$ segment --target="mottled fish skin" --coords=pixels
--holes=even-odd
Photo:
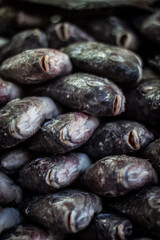
[[[108,197],[114,197],[124,195],[131,191],[140,189],[146,185],[157,184],[158,180],[157,175],[154,169],[150,163],[145,159],[135,157],[131,157],[124,155],[117,156],[112,156],[106,157],[98,161],[89,167],[85,172],[83,176],[83,180],[87,188],[96,193],[103,196]]]
[[[99,126],[95,131],[87,143],[82,147],[85,152],[94,158],[98,159],[106,156],[118,154],[118,155],[123,154],[131,155],[132,154],[137,152],[145,147],[154,140],[154,135],[143,125],[137,122],[124,120],[117,120],[119,121],[108,122]]]
[[[152,186],[150,187],[144,188],[137,193],[127,197],[126,198],[122,200],[118,200],[115,202],[110,203],[109,205],[118,211],[144,227],[151,233],[154,235],[160,236],[160,220],[159,222],[160,216],[160,207],[159,203],[160,195],[160,187],[158,186]]]
[[[79,112],[72,112],[70,113],[62,114],[56,117],[45,123],[44,124],[39,131],[33,138],[30,144],[29,148],[33,151],[35,151],[41,153],[49,153],[55,155],[59,154],[63,154],[73,150],[79,147],[85,143],[91,136],[94,130],[98,127],[99,123],[99,120],[95,117]]]
[[[93,41],[94,39],[83,30],[81,29],[77,26],[71,23],[67,22],[63,22],[59,23],[50,25],[48,29],[47,30],[47,34],[49,43],[49,47],[54,48],[60,48],[68,45],[72,43],[78,42]]]
[[[160,81],[155,79],[151,80],[148,79],[147,81],[142,81],[137,87],[137,88],[131,91],[126,94],[126,112],[127,117],[133,120],[134,119],[138,121],[142,122],[148,125],[157,126],[159,125],[160,117]]]
[[[86,228],[89,224],[94,215],[102,210],[101,201],[99,197],[94,194],[78,190],[70,190],[72,189],[50,194],[43,196],[36,196],[26,203],[24,210],[25,215],[32,221],[45,227],[51,230],[55,234],[75,233]]]
[[[98,41],[114,45],[128,49],[136,50],[138,46],[138,40],[135,34],[126,23],[126,22],[115,16],[109,16],[108,18],[98,19],[87,21],[85,21],[84,26],[89,33]]]
[[[22,222],[22,217],[20,213],[17,209],[8,207],[9,208],[4,208],[0,207],[0,234],[4,231],[9,229],[13,227]],[[0,238],[1,240],[1,235]]]
[[[14,184],[13,180],[10,178],[5,174],[1,172],[0,173],[0,205],[4,205],[10,203],[16,203],[16,204],[21,202],[22,200],[22,191],[20,187],[18,185]]]
[[[56,157],[46,157],[37,159],[27,164],[20,170],[19,175],[18,181],[19,183],[22,187],[38,193],[47,193],[56,191],[59,189],[69,186],[74,182],[77,180],[81,173],[87,169],[91,164],[91,162],[87,155],[82,153],[70,153],[65,155]]]
[[[1,240],[63,240],[64,238],[64,236],[59,235],[53,235],[52,233],[48,232],[42,228],[38,227],[39,226],[29,225],[20,225],[11,230],[7,231],[1,236]]]
[[[0,79],[0,107],[1,107],[7,103],[8,102],[14,99],[19,98],[23,96],[23,93],[21,88],[15,84],[8,81],[6,81],[1,78]]]
[[[7,174],[14,174],[18,172],[26,163],[33,159],[32,155],[28,150],[20,148],[20,149],[13,150],[11,151],[7,151],[7,153],[3,154],[0,158],[0,170]]]
[[[125,109],[125,98],[121,89],[112,82],[105,78],[103,78],[89,74],[83,73],[76,73],[67,76],[63,78],[55,80],[52,82],[44,85],[33,90],[33,94],[40,95],[48,96],[54,99],[61,104],[72,109],[87,113],[96,116],[115,116],[121,114]]]
[[[48,47],[48,43],[46,34],[40,30],[38,29],[34,29],[32,30],[27,30],[20,32],[13,36],[13,37],[9,42],[9,43],[4,46],[0,52],[0,62],[1,62],[10,57],[22,52],[26,50],[40,48],[46,48]]]
[[[51,79],[65,75],[71,72],[72,68],[72,66],[68,56],[56,50],[52,49],[42,48],[38,48],[40,49],[33,49],[24,51],[18,54],[7,59],[1,64],[0,69],[0,76],[13,81],[23,84],[35,84],[44,82]]]
[[[142,61],[137,55],[130,51],[125,49],[105,44],[94,42],[86,42],[82,43],[78,43],[72,44],[62,49],[64,53],[68,54],[74,66],[83,71],[105,77],[115,82],[119,82],[129,84],[136,84],[142,77]]]
[[[3,107],[0,111],[0,147],[5,148],[7,148],[12,147],[22,142],[36,133],[45,120],[50,118],[59,114],[59,110],[56,105],[50,98],[46,97],[25,97],[27,98],[13,100]]]

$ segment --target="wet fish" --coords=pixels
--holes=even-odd
[[[59,235],[54,235],[50,232],[48,232],[42,228],[38,227],[39,226],[29,225],[20,225],[9,231],[7,231],[1,236],[1,240],[23,240],[21,239],[28,240],[60,240],[64,239],[64,237]]]
[[[150,163],[145,159],[135,157],[131,157],[124,155],[117,156],[109,156],[102,159],[98,161],[89,167],[85,172],[83,176],[83,180],[87,188],[96,193],[103,196],[108,197],[114,197],[126,194],[131,191],[140,189],[146,185],[157,184],[158,180],[157,175],[154,169]]]
[[[91,164],[90,160],[87,156],[86,154],[80,153],[70,153],[65,155],[56,157],[46,157],[37,159],[27,164],[20,170],[19,175],[19,181],[18,181],[22,187],[39,193],[47,193],[56,191],[59,189],[69,186],[74,182],[75,182],[82,172],[88,168]]]
[[[107,240],[105,239],[112,240],[125,240],[130,239],[131,236],[133,232],[133,226],[130,220],[126,218],[122,217],[117,214],[109,212],[101,212],[94,217],[91,223],[86,229],[79,233],[78,232],[79,238],[77,239],[82,239],[86,240],[90,239],[95,240]]]
[[[49,46],[52,48],[60,48],[69,45],[69,44],[77,42],[92,41],[94,40],[93,37],[92,37],[83,30],[77,26],[71,23],[67,22],[62,22],[55,24],[51,24],[47,30],[47,34],[49,42]]]
[[[50,98],[46,97],[25,97],[27,98],[13,100],[10,102],[0,110],[0,147],[5,148],[13,147],[14,146],[22,142],[36,133],[45,120],[50,118],[59,114],[60,112],[57,106],[56,105]]]
[[[83,71],[105,77],[115,82],[119,82],[129,84],[134,84],[139,81],[142,77],[142,61],[137,55],[130,51],[125,49],[105,44],[94,42],[85,42],[83,43],[78,43],[72,44],[62,49],[63,52],[69,55],[74,66]]]
[[[131,91],[126,94],[126,113],[127,117],[133,120],[134,119],[144,123],[148,125],[157,126],[159,125],[160,117],[160,81],[155,79],[150,79],[152,80],[142,81],[137,87],[137,88]]]
[[[13,227],[22,222],[22,217],[20,213],[17,209],[13,208],[4,208],[0,207],[0,234],[4,231],[9,229]]]
[[[29,49],[44,48],[48,47],[48,43],[46,34],[40,30],[38,29],[35,29],[31,30],[27,30],[17,33],[3,48],[0,52],[0,62],[1,62],[8,58],[24,51]]]
[[[52,49],[51,49],[39,48],[41,49],[37,49],[27,50],[23,52],[11,57],[7,59],[1,64],[0,69],[0,76],[4,77],[4,79],[8,79],[22,84],[34,84],[39,83],[70,73],[72,69],[72,66],[68,56],[56,50]]]
[[[114,45],[128,49],[136,50],[138,47],[138,39],[134,31],[128,26],[126,22],[115,16],[109,16],[108,18],[94,19],[93,19],[89,21],[85,21],[84,26],[89,33],[98,41]]]
[[[41,95],[48,96],[56,100],[56,101],[69,108],[97,116],[113,116],[118,115],[124,112],[125,98],[120,88],[118,87],[112,82],[107,79],[96,76],[90,74],[82,73],[76,73],[67,76],[63,78],[55,80],[54,81],[44,85],[36,88],[33,92],[34,95]]]
[[[26,163],[33,159],[33,158],[30,152],[27,150],[21,148],[19,149],[13,150],[6,153],[0,157],[0,167],[1,171],[5,172],[7,174],[14,174],[18,172]]]
[[[10,203],[16,203],[16,204],[21,202],[22,198],[22,191],[20,187],[14,183],[12,179],[10,178],[5,174],[1,172],[0,173],[0,205],[4,205]]]
[[[87,227],[93,217],[95,213],[100,212],[102,208],[100,198],[94,194],[82,191],[76,190],[66,190],[52,194],[50,194],[43,196],[36,196],[26,203],[26,207],[24,208],[24,212],[27,217],[32,221],[45,227],[49,229],[55,234],[75,233]]]
[[[143,188],[142,190],[135,194],[135,193],[130,196],[127,197],[122,200],[118,200],[115,202],[110,203],[110,206],[117,210],[121,213],[128,217],[132,220],[145,227],[148,231],[154,235],[160,236],[160,224],[159,217],[160,207],[159,203],[160,195],[160,187],[158,186],[150,186],[152,187]]]
[[[124,120],[117,120],[119,121],[108,122],[99,126],[93,134],[89,140],[83,147],[83,151],[84,151],[91,156],[96,159],[111,155],[119,154],[127,154],[129,155],[135,153],[139,150],[143,149],[145,147],[154,140],[154,135],[143,125],[137,122]]]
[[[7,103],[8,102],[16,98],[19,98],[23,96],[23,93],[21,88],[15,84],[8,81],[6,81],[1,78],[0,79],[0,107],[1,107]]]
[[[99,123],[98,119],[95,117],[89,116],[83,113],[79,112],[72,112],[70,113],[62,114],[54,118],[53,118],[49,121],[44,123],[44,124],[39,131],[35,136],[30,143],[30,149],[37,152],[42,153],[49,153],[55,155],[59,154],[63,154],[73,150],[79,147],[87,141],[91,136],[94,130],[98,127]]]

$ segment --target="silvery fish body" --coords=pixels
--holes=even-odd
[[[112,156],[106,157],[98,161],[89,167],[84,173],[83,177],[83,181],[86,187],[92,191],[100,195],[107,197],[114,197],[126,194],[131,191],[140,189],[146,185],[157,184],[158,180],[157,175],[154,169],[150,163],[145,159],[135,157],[131,157],[124,155],[117,156]]]

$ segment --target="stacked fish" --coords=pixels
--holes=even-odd
[[[158,181],[160,169],[160,49],[160,4],[155,0],[132,0],[128,1],[94,0],[73,1],[57,0],[14,0],[0,3],[0,135],[0,240],[72,240],[123,240],[132,239],[151,240],[160,238],[160,186]]]

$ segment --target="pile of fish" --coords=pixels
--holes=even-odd
[[[5,1],[1,0],[0,5],[0,240],[128,240],[160,240],[160,185],[159,181],[160,171],[160,18],[160,4],[158,0],[67,0],[9,0]]]

